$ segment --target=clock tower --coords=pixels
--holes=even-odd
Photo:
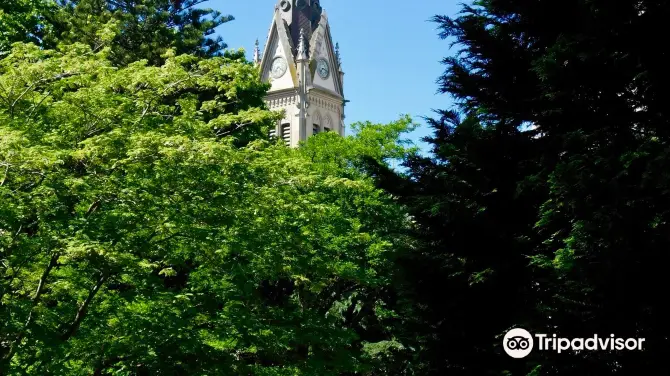
[[[333,43],[326,12],[321,6],[319,0],[279,0],[276,5],[267,41],[262,56],[257,42],[253,60],[260,66],[262,79],[272,85],[265,100],[271,110],[285,110],[285,116],[271,133],[277,137],[281,137],[289,146],[297,146],[299,142],[317,133],[329,131],[344,135],[344,113],[343,74],[339,53],[339,46]]]

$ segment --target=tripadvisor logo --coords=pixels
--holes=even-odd
[[[519,359],[527,356],[536,348],[541,351],[555,351],[559,353],[566,351],[620,351],[624,350],[635,351],[642,351],[645,339],[641,338],[619,338],[612,334],[608,337],[600,337],[596,335],[586,338],[574,338],[572,339],[557,337],[557,335],[537,334],[534,336],[525,329],[517,328],[508,331],[503,340],[503,347],[505,351],[510,357]]]

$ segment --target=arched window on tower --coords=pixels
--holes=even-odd
[[[317,109],[314,113],[313,118],[313,135],[315,135],[321,132],[321,130],[322,118],[320,113]]]
[[[286,145],[290,145],[291,137],[291,126],[289,123],[285,123],[281,125],[281,134],[282,138],[286,144]]]
[[[333,128],[332,127],[332,121],[330,117],[331,116],[326,115],[326,126],[322,129],[324,129],[324,132],[331,132]]]

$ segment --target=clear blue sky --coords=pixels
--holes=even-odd
[[[459,2],[454,0],[321,0],[321,4],[328,14],[333,39],[340,44],[343,67],[345,74],[345,96],[350,102],[346,105],[346,126],[358,121],[369,121],[383,123],[395,120],[402,114],[412,115],[421,124],[420,116],[431,115],[433,109],[449,108],[452,102],[448,95],[436,94],[437,87],[436,80],[445,69],[440,60],[453,52],[449,48],[449,42],[439,39],[435,23],[429,21],[435,14],[454,15],[459,9]],[[262,48],[266,40],[277,0],[210,0],[206,6],[234,16],[235,20],[221,26],[217,31],[232,49],[245,48],[250,58],[256,38],[260,41]],[[410,136],[415,142],[431,131],[423,126]]]

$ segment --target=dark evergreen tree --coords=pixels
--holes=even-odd
[[[61,9],[55,17],[59,32],[55,38],[66,42],[81,41],[91,45],[94,49],[103,47],[101,32],[106,25],[113,31],[117,31],[117,37],[109,44],[112,49],[112,61],[120,65],[147,58],[150,64],[161,64],[164,60],[162,56],[168,48],[174,48],[178,54],[193,54],[199,56],[219,56],[226,47],[221,37],[213,37],[216,28],[224,23],[233,20],[233,16],[223,16],[219,11],[199,7],[207,0],[58,0]]]
[[[45,17],[49,13],[53,11],[53,3],[48,0],[2,0],[0,3],[0,53],[6,53],[10,48],[12,43],[19,42],[32,42],[37,44],[41,44],[47,34],[52,31]]]
[[[462,118],[455,112],[441,111],[438,118],[429,120],[436,134],[426,140],[433,144],[432,158],[416,156],[405,161],[410,176],[401,177],[386,169],[378,168],[375,173],[381,185],[398,196],[409,209],[417,224],[416,236],[421,244],[419,250],[399,261],[406,273],[410,293],[421,309],[423,324],[413,330],[419,333],[424,351],[420,355],[421,361],[427,363],[427,375],[503,375],[503,369],[523,376],[526,364],[511,361],[502,351],[500,335],[514,323],[527,328],[537,321],[534,298],[542,294],[533,281],[536,277],[528,267],[527,255],[532,254],[535,237],[533,224],[544,195],[543,189],[530,180],[525,186],[518,183],[540,172],[539,164],[532,161],[540,147],[529,133],[520,131],[511,126],[483,126],[475,116]]]
[[[132,62],[145,59],[152,65],[160,65],[165,61],[164,54],[169,49],[174,49],[177,54],[190,54],[202,57],[220,56],[227,47],[220,36],[213,36],[217,27],[234,19],[212,9],[201,7],[206,0],[8,0],[0,4],[0,51],[8,51],[13,42],[32,42],[44,48],[54,48],[60,43],[66,45],[78,42],[85,43],[97,51],[108,46],[111,50],[110,60],[116,65],[123,66]]]
[[[388,171],[378,171],[381,182],[409,206],[419,226],[424,246],[406,265],[410,282],[425,308],[426,333],[434,332],[425,355],[436,375],[640,375],[662,368],[670,344],[667,318],[670,313],[662,298],[669,258],[670,172],[668,109],[661,97],[668,84],[669,48],[654,37],[663,38],[670,5],[667,1],[527,0],[482,0],[464,8],[456,18],[436,16],[444,38],[452,38],[462,49],[444,61],[447,69],[439,81],[441,91],[456,97],[463,121],[455,113],[443,112],[430,122],[434,129],[432,157],[407,159],[409,178],[395,176]],[[511,359],[501,351],[502,333],[515,326],[571,338],[591,335],[646,338],[644,351],[610,351],[557,354],[537,351],[522,361]]]

